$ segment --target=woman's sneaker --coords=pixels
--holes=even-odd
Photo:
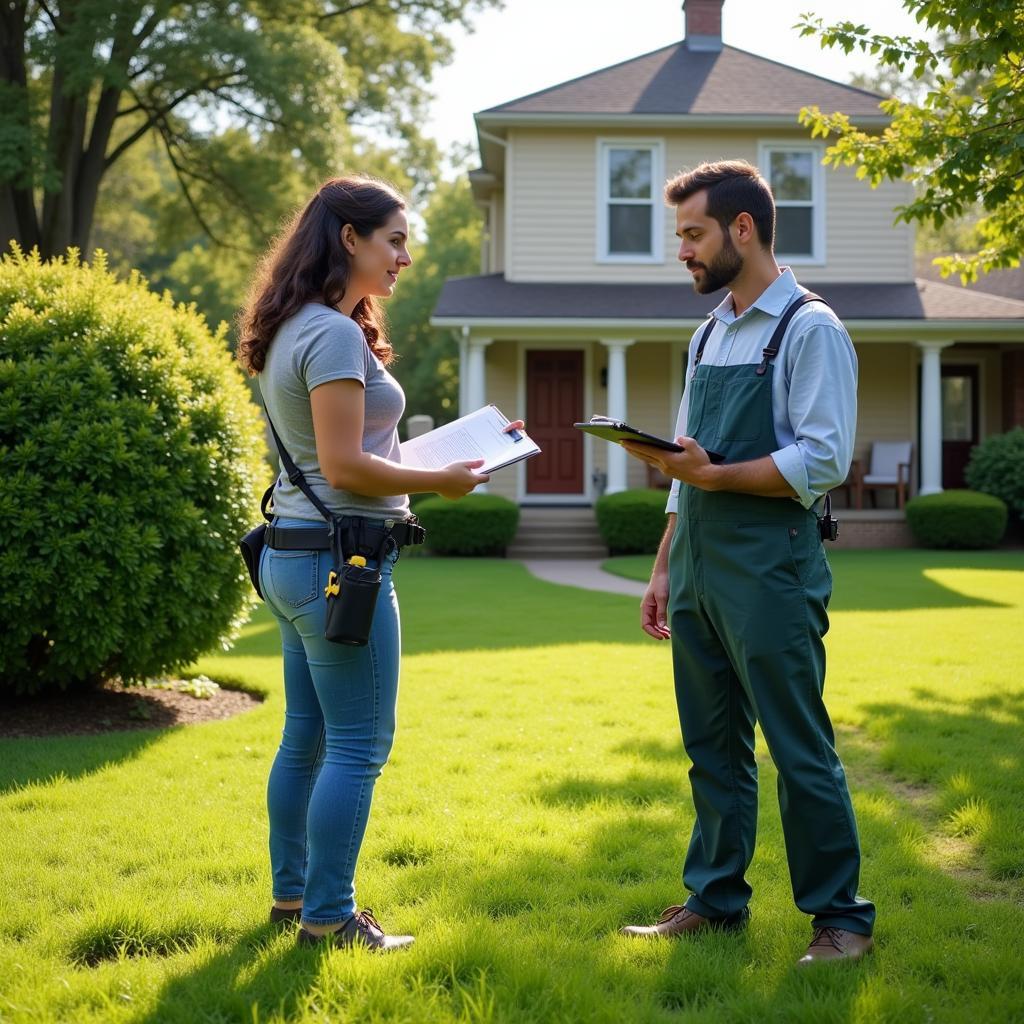
[[[385,935],[380,925],[375,919],[371,910],[366,910],[358,912],[336,931],[320,936],[300,928],[297,937],[298,945],[311,946],[326,942],[336,946],[350,947],[356,945],[362,945],[372,950],[383,952],[388,952],[409,946],[415,941],[413,936],[393,936]]]

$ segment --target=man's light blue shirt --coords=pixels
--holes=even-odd
[[[770,455],[803,506],[810,509],[827,491],[845,481],[851,464],[856,431],[858,362],[852,342],[842,323],[831,310],[820,303],[809,303],[795,312],[775,360],[772,381],[773,420],[779,448]],[[798,284],[791,270],[787,268],[740,317],[735,315],[731,293],[712,311],[715,323],[700,360],[707,366],[727,366],[760,363],[763,351],[785,309],[796,297],[809,291]],[[690,340],[684,390],[676,422],[675,436],[687,435],[689,384],[702,325]],[[680,482],[673,481],[666,511],[676,512]]]

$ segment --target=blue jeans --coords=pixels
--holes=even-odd
[[[269,777],[268,800],[273,895],[276,900],[303,900],[302,922],[321,926],[344,922],[355,913],[354,871],[368,819],[374,785],[389,755],[395,731],[400,655],[400,621],[391,573],[397,554],[387,556],[380,568],[383,579],[367,647],[344,646],[324,639],[325,587],[332,562],[331,552],[263,549],[259,577],[267,605],[278,620],[282,638],[284,667],[285,721],[282,740]],[[275,521],[281,527],[316,526],[311,521],[283,518]]]

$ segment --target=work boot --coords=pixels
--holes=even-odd
[[[805,953],[797,963],[798,967],[816,963],[839,960],[850,961],[860,959],[874,947],[872,937],[844,929],[833,927],[814,928],[812,940]]]
[[[286,925],[292,923],[296,923],[300,921],[302,912],[301,908],[289,908],[289,909],[272,906],[270,910],[269,918],[270,924],[281,925]]]
[[[316,935],[301,927],[297,936],[297,944],[303,946],[311,946],[326,942],[341,947],[350,947],[354,945],[363,945],[374,951],[389,952],[411,945],[414,941],[414,936],[389,936],[384,934],[383,930],[374,917],[372,911],[368,909],[357,913],[337,930],[323,935]]]
[[[700,915],[682,906],[671,906],[662,912],[657,923],[651,926],[630,925],[620,929],[620,934],[632,937],[674,937],[714,930],[732,931],[741,929],[746,926],[749,914],[746,910],[727,918],[711,919]]]

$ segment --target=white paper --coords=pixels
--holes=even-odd
[[[510,421],[493,405],[489,405],[400,445],[402,464],[421,468],[438,469],[453,463],[484,459],[484,464],[478,472],[489,473],[539,453],[540,449],[524,431],[518,431],[519,441],[505,431]]]

